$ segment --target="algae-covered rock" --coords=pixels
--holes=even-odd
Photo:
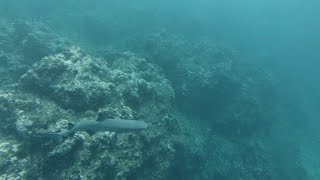
[[[0,48],[1,46],[0,55],[0,78],[4,85],[7,83],[16,83],[20,76],[27,71],[30,66],[34,63],[41,60],[45,56],[58,53],[62,51],[68,43],[62,38],[56,35],[46,24],[38,22],[27,22],[19,20],[9,21],[3,20],[0,24],[1,33],[0,34]]]
[[[166,106],[172,104],[174,97],[174,92],[169,82],[165,79],[163,75],[159,74],[159,69],[131,53],[125,53],[119,58],[113,61],[112,65],[108,66],[107,62],[102,59],[93,58],[83,52],[78,48],[72,47],[67,52],[43,58],[40,62],[36,63],[29,71],[20,78],[20,85],[28,91],[48,97],[61,105],[62,107],[79,111],[88,110],[97,110],[104,107],[109,104],[119,104],[123,103],[133,108],[138,107],[143,102],[154,100],[156,102],[160,102]]]
[[[57,53],[62,51],[68,43],[64,40],[58,36],[44,24],[39,22],[27,22],[18,20],[12,23],[8,23],[6,28],[8,29],[8,36],[11,36],[5,44],[4,48],[8,51],[15,51],[16,54],[21,54],[23,58],[22,62],[28,64],[32,64],[38,61],[42,58],[48,55]]]
[[[22,151],[23,153],[23,148],[20,143],[10,140],[0,139],[0,179],[15,179],[13,180],[24,179],[33,178],[39,175],[37,171],[36,170],[35,164],[33,164],[31,156],[21,156]]]
[[[238,180],[245,179],[251,179],[249,180],[259,179],[263,180],[274,179],[275,175],[275,167],[273,163],[270,154],[266,150],[266,148],[262,145],[264,144],[261,140],[257,139],[253,139],[248,142],[240,144],[237,142],[233,142],[223,138],[216,136],[214,136],[207,140],[207,145],[211,146],[211,150],[207,155],[207,165],[202,174],[204,179],[208,179],[212,178],[221,179],[228,177],[229,178]]]
[[[276,172],[274,163],[263,141],[263,133],[267,134],[273,109],[273,82],[269,75],[255,66],[244,63],[232,49],[205,41],[199,42],[191,42],[180,36],[170,34],[166,31],[131,41],[130,50],[135,52],[124,52],[113,49],[102,52],[97,57],[75,46],[66,46],[61,39],[40,24],[32,23],[16,22],[12,24],[5,22],[6,26],[0,33],[0,45],[4,47],[0,52],[0,77],[7,86],[0,86],[0,179],[134,179],[138,180],[161,179],[260,179],[264,180],[271,179]],[[133,119],[142,120],[148,124],[148,128],[142,131],[120,135],[115,132],[100,131],[95,133],[83,131],[72,133],[57,139],[53,138],[52,133],[70,130],[75,123],[84,120],[101,120],[117,117],[124,119]]]
[[[0,117],[1,130],[2,136],[8,135],[20,137],[24,138],[29,135],[33,133],[40,132],[44,130],[49,129],[52,131],[57,131],[67,128],[66,123],[62,123],[66,120],[63,118],[69,119],[68,123],[69,122],[73,122],[72,113],[63,110],[55,104],[49,101],[43,100],[36,97],[31,94],[23,94],[16,92],[0,92],[0,103],[1,119]],[[55,126],[56,128],[52,127]]]
[[[24,158],[34,157],[37,165],[42,168],[36,169],[37,173],[47,172],[40,177],[52,179],[77,179],[81,178],[98,179],[165,179],[172,174],[172,170],[182,159],[179,154],[183,153],[188,158],[191,147],[197,147],[190,144],[196,143],[183,121],[183,116],[179,117],[172,108],[175,100],[175,94],[171,85],[158,66],[148,63],[145,59],[129,52],[119,53],[109,59],[95,58],[85,53],[80,48],[72,47],[66,51],[55,55],[47,56],[32,66],[19,80],[19,89],[1,94],[0,105],[7,108],[2,108],[6,119],[2,123],[4,128],[12,135],[23,140],[24,152]],[[118,117],[126,119],[141,119],[148,123],[148,129],[142,132],[129,134],[119,143],[116,134],[111,132],[100,132],[93,134],[86,132],[77,132],[57,141],[41,136],[42,133],[58,132],[68,130],[75,123],[84,119],[96,120],[98,116],[104,118],[111,118]],[[4,174],[8,170],[3,170],[0,174]],[[26,177],[31,177],[28,171]],[[183,134],[189,134],[188,138]],[[195,152],[192,156],[198,156]]]
[[[15,129],[16,114],[17,113],[16,110],[14,99],[12,94],[8,93],[9,94],[0,94],[0,127],[2,132],[7,132],[14,131]]]
[[[110,73],[106,65],[86,55],[77,48],[71,48],[68,52],[46,57],[36,64],[25,74],[21,77],[20,82],[21,86],[30,91],[49,97],[67,109],[83,110],[90,109],[96,109],[105,105],[111,102],[111,98],[116,98],[116,94],[114,84],[109,82],[108,79]]]
[[[131,50],[147,57],[148,61],[153,62],[163,68],[166,75],[171,82],[175,91],[177,105],[188,115],[195,118],[201,119],[203,123],[217,133],[221,133],[226,136],[241,137],[249,137],[254,134],[262,132],[268,131],[271,125],[272,113],[274,105],[271,101],[275,96],[274,91],[274,83],[270,75],[262,70],[258,67],[240,58],[237,52],[233,49],[204,40],[200,41],[188,41],[181,36],[173,35],[165,31],[159,33],[147,35],[142,38],[137,38],[129,43]]]
[[[164,75],[159,67],[153,64],[147,62],[146,59],[140,57],[134,54],[129,52],[125,52],[122,56],[112,60],[111,68],[114,69],[112,76],[113,80],[117,86],[117,88],[121,93],[125,102],[133,108],[136,109],[137,107],[142,108],[145,106],[154,106],[160,113],[163,109],[165,111],[171,108],[174,102],[175,98],[175,93],[170,82]]]

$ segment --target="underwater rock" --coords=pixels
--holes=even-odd
[[[31,23],[23,21],[15,21],[12,25],[12,30],[8,33],[13,34],[12,42],[7,43],[8,47],[14,46],[18,54],[23,54],[23,63],[32,64],[40,60],[44,57],[51,54],[55,54],[63,51],[68,43],[64,40],[55,34],[44,24],[36,22]],[[17,47],[18,43],[20,45]]]
[[[17,114],[15,104],[15,100],[13,95],[9,93],[2,93],[4,94],[0,94],[0,128],[2,132],[6,132],[6,133],[10,132],[15,131],[15,123]]]
[[[262,141],[258,139],[250,140],[249,142],[240,144],[237,142],[233,142],[221,137],[214,136],[207,140],[207,145],[211,147],[211,151],[207,151],[207,167],[203,171],[202,178],[207,179],[215,178],[218,179],[230,178],[231,179],[256,179],[267,180],[274,179],[275,173],[275,167],[270,156],[263,145]]]
[[[1,139],[0,142],[0,179],[26,179],[37,176],[38,174],[35,170],[34,163],[30,157],[24,157],[20,155],[23,150],[21,144],[17,142],[9,140],[10,141]],[[30,174],[35,173],[32,175]]]
[[[190,45],[182,36],[170,34],[169,32],[164,29],[158,33],[148,34],[142,37],[138,37],[130,39],[127,43],[127,47],[134,52],[136,52],[144,57],[149,61],[162,67],[166,73],[166,75],[170,77],[170,73],[176,66],[180,62],[186,57],[191,57],[193,52],[188,50],[192,47]]]
[[[133,41],[132,49],[140,55],[130,52],[108,51],[100,58],[95,58],[77,47],[68,47],[46,28],[36,23],[17,22],[0,32],[0,43],[4,48],[0,53],[1,64],[5,69],[0,69],[0,74],[6,74],[8,68],[16,72],[15,79],[19,78],[18,87],[15,86],[7,91],[0,91],[0,116],[1,134],[9,140],[0,142],[0,178],[33,179],[39,178],[46,179],[187,179],[269,179],[274,170],[270,159],[263,148],[255,138],[259,130],[255,125],[267,122],[261,114],[267,113],[267,107],[260,88],[268,90],[270,81],[262,71],[241,64],[232,50],[206,42],[194,43],[175,35],[164,32],[148,37],[145,42]],[[149,125],[145,131],[125,135],[124,141],[118,144],[115,132],[98,132],[94,134],[86,132],[78,132],[58,141],[37,137],[37,133],[58,132],[71,129],[72,125],[84,119],[95,120],[99,117],[106,118],[142,119]],[[200,127],[194,125],[198,118],[181,114],[179,110],[201,117]],[[17,82],[7,77],[0,78],[12,83]],[[16,44],[11,41],[7,34],[11,34]],[[8,144],[10,140],[19,141]],[[12,51],[12,46],[17,48]]]
[[[99,60],[94,59],[89,56],[84,54],[80,49],[74,47],[65,53],[46,57],[36,64],[25,74],[20,79],[20,85],[29,91],[49,97],[65,108],[70,109],[78,110],[97,109],[111,102],[111,98],[116,98],[116,91],[114,83],[109,82],[107,78],[110,76],[110,72],[106,65],[101,62],[98,64]]]
[[[41,60],[44,57],[51,54],[55,54],[63,51],[67,44],[67,41],[58,36],[44,24],[39,22],[27,22],[20,20],[12,21],[2,21],[0,24],[1,33],[0,34],[0,48],[1,46],[0,55],[0,66],[4,68],[4,72],[0,71],[0,79],[8,83],[12,83],[17,81],[20,76],[27,71],[30,66],[34,63]]]
[[[33,157],[40,169],[33,169],[26,171],[28,178],[31,173],[36,174],[46,171],[44,178],[55,179],[70,179],[83,177],[97,179],[109,178],[114,179],[125,179],[137,177],[164,179],[170,174],[170,170],[176,162],[172,162],[181,150],[174,150],[177,143],[182,150],[186,144],[192,144],[193,140],[188,138],[184,139],[178,138],[185,126],[178,118],[163,119],[164,114],[171,113],[175,98],[175,94],[171,85],[157,66],[149,63],[143,58],[129,52],[121,53],[108,59],[102,59],[94,58],[85,54],[80,48],[72,47],[66,52],[45,57],[36,63],[20,78],[19,85],[20,89],[12,92],[12,103],[4,91],[1,95],[2,100],[0,104],[7,108],[13,106],[10,110],[3,108],[4,112],[16,112],[9,114],[2,123],[9,134],[20,139],[25,147],[23,153],[26,154],[25,159]],[[36,136],[40,133],[55,132],[70,129],[70,125],[82,119],[95,119],[99,116],[104,117],[116,117],[132,119],[140,116],[151,126],[144,132],[125,135],[123,143],[117,144],[115,134],[108,132],[100,132],[90,135],[86,132],[79,132],[60,141],[53,141]],[[153,164],[145,174],[144,171],[150,162]],[[0,174],[5,174],[5,169]],[[14,119],[10,119],[12,114]]]
[[[97,110],[104,107],[109,104],[117,104],[121,102],[126,104],[133,108],[138,107],[141,102],[153,100],[166,105],[172,104],[174,99],[174,92],[169,82],[165,79],[163,75],[159,75],[159,70],[147,62],[143,59],[138,57],[131,53],[124,53],[122,57],[114,61],[110,68],[107,63],[101,59],[93,58],[83,52],[78,48],[72,46],[67,52],[43,58],[40,62],[36,63],[29,71],[20,78],[20,86],[29,91],[38,94],[49,97],[62,106],[67,109],[71,109],[79,111],[88,110]]]
[[[43,131],[45,129],[49,129],[49,131],[58,131],[63,129],[68,128],[67,122],[72,122],[72,117],[70,112],[64,111],[53,103],[49,101],[39,99],[31,94],[20,93],[16,92],[0,92],[0,122],[1,136],[8,136],[22,138],[27,138],[34,133]],[[65,118],[70,120],[66,122]]]
[[[129,43],[131,50],[146,57],[148,61],[156,64],[163,68],[166,76],[172,83],[175,92],[177,105],[188,115],[202,120],[204,126],[209,126],[217,133],[222,133],[223,135],[237,137],[249,137],[255,134],[263,133],[269,130],[270,124],[272,117],[272,108],[274,105],[271,99],[275,98],[274,89],[274,81],[269,74],[261,70],[260,68],[241,59],[236,51],[230,48],[215,44],[205,40],[194,42],[188,41],[181,36],[173,35],[164,30],[159,33],[153,34],[138,38]]]
[[[175,100],[175,93],[170,82],[166,78],[159,67],[147,62],[146,59],[140,57],[134,54],[129,52],[125,52],[122,56],[112,61],[111,68],[114,69],[112,76],[113,80],[117,84],[117,88],[121,93],[126,103],[130,105],[130,107],[141,106],[151,103],[158,108],[159,111],[166,110],[171,108]]]

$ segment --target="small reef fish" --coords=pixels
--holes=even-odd
[[[145,122],[137,120],[128,120],[116,118],[114,119],[107,119],[102,121],[86,120],[81,121],[75,124],[72,129],[65,131],[50,133],[38,133],[37,136],[49,138],[54,139],[60,139],[74,133],[81,131],[85,131],[91,134],[95,133],[99,131],[104,131],[115,132],[121,135],[121,133],[125,133],[143,130],[147,128],[148,126]]]

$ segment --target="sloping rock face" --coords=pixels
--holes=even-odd
[[[19,78],[18,89],[1,91],[0,104],[2,115],[1,128],[8,138],[15,139],[22,139],[22,141],[15,141],[14,151],[7,151],[3,158],[12,157],[17,160],[8,162],[15,166],[1,166],[1,173],[3,178],[35,178],[41,177],[47,179],[78,179],[83,177],[93,179],[126,179],[130,178],[149,179],[163,179],[169,176],[171,170],[180,160],[180,154],[195,156],[200,149],[202,142],[191,138],[192,128],[182,122],[183,116],[178,115],[172,108],[175,98],[174,91],[170,83],[161,72],[160,68],[147,62],[142,58],[130,52],[126,52],[107,60],[92,57],[77,47],[71,47],[62,53],[44,57],[41,61],[34,63],[30,69]],[[70,125],[82,119],[90,119],[95,120],[98,116],[107,117],[118,117],[126,119],[143,119],[150,126],[144,132],[129,134],[121,144],[117,144],[115,133],[109,132],[99,132],[91,136],[85,132],[80,132],[60,141],[53,141],[37,135],[39,133],[60,131],[70,129]],[[16,174],[17,169],[24,172],[20,174]],[[10,148],[4,144],[4,150]],[[22,159],[26,163],[21,163]]]
[[[0,19],[0,30],[1,28],[0,37],[0,77],[1,81],[7,83],[15,83],[20,76],[27,71],[30,66],[34,63],[41,60],[41,58],[51,54],[55,54],[63,51],[65,47],[69,44],[67,41],[53,33],[46,25],[42,23],[32,22],[28,22],[17,20],[13,21],[8,21],[4,19]]]
[[[124,52],[110,49],[93,55],[76,46],[72,46],[41,24],[20,22],[11,23],[3,22],[0,33],[0,77],[1,81],[0,92],[0,179],[137,179],[141,180],[158,179],[257,179],[266,180],[275,179],[286,173],[285,169],[280,171],[277,164],[285,164],[290,161],[279,161],[273,159],[271,150],[273,146],[265,140],[274,121],[275,102],[273,89],[274,83],[271,77],[260,69],[241,60],[233,50],[206,41],[200,42],[192,42],[167,32],[163,32],[133,40],[128,46],[131,52]],[[40,134],[63,131],[72,128],[72,125],[82,120],[95,120],[99,118],[142,119],[148,124],[147,130],[128,134],[119,144],[115,132],[100,132],[93,134],[89,132],[77,132],[57,142]],[[288,153],[285,159],[294,158],[289,162],[298,174],[297,179],[303,179],[303,170],[298,165],[297,154]]]
[[[178,109],[189,117],[191,121],[200,126],[206,145],[201,154],[206,160],[201,171],[201,175],[196,178],[205,179],[277,179],[279,174],[276,169],[277,160],[273,159],[272,153],[268,147],[273,145],[265,141],[270,134],[273,125],[276,121],[276,103],[275,82],[270,74],[266,73],[262,69],[243,59],[241,59],[237,52],[232,49],[206,41],[195,42],[189,41],[180,36],[173,35],[165,31],[161,31],[160,33],[147,35],[141,38],[136,38],[127,43],[130,50],[142,55],[149,61],[162,67],[166,76],[172,83],[176,96],[176,101]],[[303,174],[303,169],[298,164],[295,168]]]
[[[143,104],[150,102],[157,102],[165,108],[170,109],[175,97],[174,92],[169,82],[160,72],[160,69],[148,63],[142,58],[140,58],[130,52],[124,53],[118,58],[114,60],[109,66],[106,60],[94,58],[85,54],[78,48],[73,47],[64,53],[46,57],[36,64],[25,74],[20,79],[20,84],[22,88],[39,95],[48,97],[66,109],[71,109],[76,111],[97,110],[111,104],[122,104],[136,108]]]
[[[251,63],[241,59],[235,50],[208,41],[190,42],[180,36],[172,35],[165,31],[161,31],[160,33],[148,35],[142,38],[134,39],[128,43],[131,50],[143,55],[148,60],[158,65],[163,68],[166,75],[173,85],[175,92],[178,106],[186,113],[195,118],[199,118],[211,129],[226,136],[243,137],[257,134],[260,132],[265,133],[271,125],[271,121],[273,115],[275,94],[274,87],[275,83],[271,75]]]

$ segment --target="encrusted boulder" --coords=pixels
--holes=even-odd
[[[29,71],[20,78],[20,83],[25,89],[43,96],[49,97],[61,105],[66,108],[78,110],[96,109],[110,103],[112,98],[116,95],[114,84],[103,80],[107,78],[110,74],[108,70],[103,63],[98,64],[94,59],[86,55],[78,48],[71,48],[67,53],[54,55],[43,58],[40,62],[36,63]]]
[[[27,22],[19,20],[9,21],[4,20],[0,22],[0,30],[1,28],[0,36],[0,80],[5,83],[15,83],[23,73],[25,73],[32,64],[39,61],[44,57],[51,54],[55,54],[63,51],[68,43],[67,41],[53,33],[54,32],[43,23],[37,22]]]
[[[0,97],[0,128],[2,132],[10,132],[15,131],[15,123],[17,114],[16,110],[16,106],[15,100],[12,94],[8,93],[4,93],[3,95],[1,92]]]
[[[153,62],[163,68],[166,76],[172,83],[175,91],[177,104],[182,110],[190,116],[198,118],[213,130],[227,136],[240,137],[249,137],[253,134],[268,131],[272,117],[272,109],[273,103],[271,99],[275,98],[274,89],[274,82],[270,75],[251,63],[241,59],[236,51],[230,48],[215,44],[209,41],[202,41],[194,42],[188,41],[181,36],[173,35],[165,31],[159,33],[147,35],[140,39],[138,38],[128,44],[132,51],[139,53],[146,57],[148,61]],[[264,126],[259,125],[264,124]]]
[[[172,104],[174,99],[174,92],[169,82],[160,73],[158,68],[148,63],[142,58],[140,58],[131,53],[125,53],[119,58],[115,60],[109,67],[106,61],[102,59],[94,58],[84,53],[80,48],[72,47],[66,52],[46,57],[36,64],[26,73],[20,79],[20,84],[24,89],[42,96],[48,97],[61,105],[62,107],[79,111],[86,110],[97,110],[104,107],[109,104],[126,104],[133,108],[137,108],[143,102],[151,100],[158,102],[162,101],[166,105]]]

